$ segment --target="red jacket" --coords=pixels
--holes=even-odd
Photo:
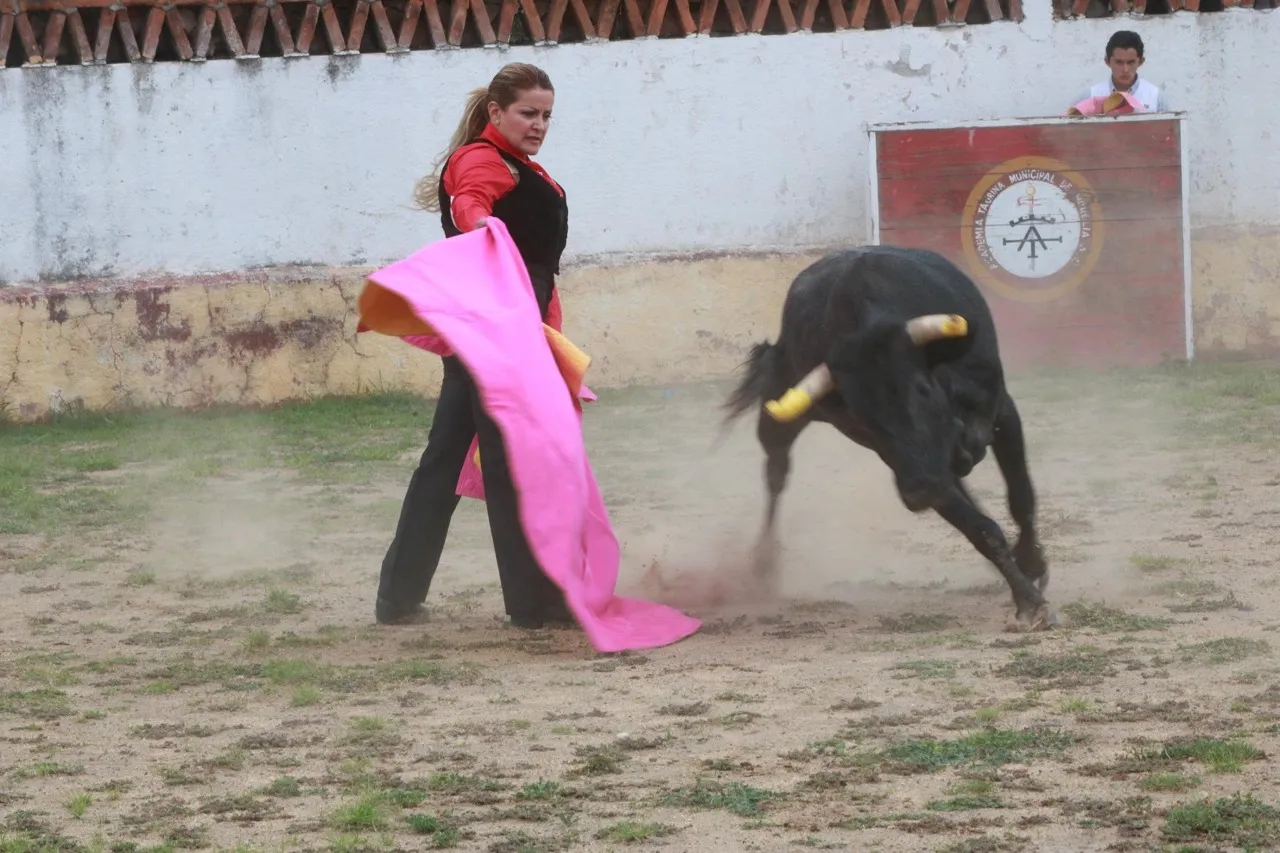
[[[509,143],[499,130],[491,123],[486,126],[480,137],[492,143],[473,142],[460,147],[450,159],[443,175],[444,189],[451,199],[451,216],[455,225],[464,232],[472,230],[477,221],[490,215],[496,201],[517,186],[511,170],[494,146],[528,166],[549,182],[563,197],[564,191],[550,176],[545,169]],[[562,313],[558,289],[554,287],[548,307],[547,324],[557,331],[561,331]]]
[[[550,176],[543,167],[512,146],[494,125],[488,123],[480,137],[494,144],[474,142],[462,146],[451,156],[443,174],[444,189],[451,199],[449,212],[456,226],[464,232],[473,230],[477,221],[490,215],[495,202],[517,186],[511,170],[494,146],[521,161],[547,180],[563,197],[564,191]],[[562,332],[562,312],[558,289],[554,287],[549,304],[546,323],[558,332]],[[358,323],[357,333],[369,330],[362,323]]]

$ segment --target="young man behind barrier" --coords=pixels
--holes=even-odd
[[[1074,100],[1077,104],[1090,98],[1103,98],[1115,92],[1128,92],[1142,107],[1141,112],[1164,112],[1171,111],[1164,93],[1159,87],[1138,75],[1138,69],[1145,62],[1143,41],[1136,32],[1122,30],[1114,33],[1106,44],[1105,62],[1112,72],[1109,79],[1095,85]]]

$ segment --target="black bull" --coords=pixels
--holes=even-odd
[[[892,471],[902,504],[915,513],[931,508],[963,534],[1001,573],[1010,587],[1020,626],[1027,630],[1055,620],[1043,596],[1049,574],[1035,526],[1035,494],[1028,470],[1021,418],[1005,384],[994,322],[981,293],[966,274],[940,255],[924,249],[873,246],[833,252],[801,271],[791,284],[783,306],[778,341],[754,345],[740,385],[726,402],[727,422],[760,405],[757,435],[766,455],[767,509],[759,546],[758,572],[773,572],[774,527],[779,498],[788,480],[791,446],[809,422],[826,422],[856,443],[876,452]],[[1008,506],[1021,535],[1011,550],[1001,528],[979,508],[962,481],[984,457],[990,445],[1007,487]]]

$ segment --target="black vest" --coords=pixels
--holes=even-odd
[[[541,313],[545,319],[561,257],[567,242],[567,201],[551,183],[519,159],[510,155],[488,140],[478,139],[474,141],[490,144],[517,173],[516,187],[494,203],[492,214],[505,225],[528,270]],[[458,236],[462,232],[452,220],[450,199],[444,188],[442,169],[438,190],[442,227],[446,237]]]

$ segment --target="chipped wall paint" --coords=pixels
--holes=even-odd
[[[103,410],[160,405],[187,408],[219,404],[259,405],[323,395],[397,389],[435,395],[441,378],[439,358],[382,334],[355,334],[355,304],[365,269],[300,268],[217,276],[165,278],[132,283],[88,282],[68,289],[0,288],[0,416],[28,422],[58,411]],[[640,263],[623,267],[583,267],[561,277],[567,335],[591,355],[590,384],[598,388],[718,378],[734,368],[752,342],[774,331],[780,289],[813,257],[796,254]],[[672,303],[683,306],[678,316],[670,313]]]
[[[541,160],[566,185],[572,208],[570,254],[584,261],[684,252],[804,249],[862,239],[867,232],[867,122],[956,120],[1058,114],[1089,84],[1106,77],[1101,55],[1110,31],[1137,28],[1149,45],[1145,74],[1167,88],[1173,107],[1190,111],[1194,226],[1279,224],[1280,166],[1268,155],[1280,124],[1280,101],[1220,82],[1275,79],[1280,72],[1280,14],[1235,8],[1221,13],[1053,22],[1050,0],[1032,0],[1024,22],[958,28],[627,41],[578,45],[258,60],[16,69],[0,72],[0,149],[9,152],[0,179],[0,205],[0,282],[61,281],[81,277],[216,273],[283,264],[376,265],[401,257],[441,234],[435,217],[409,209],[413,181],[427,171],[453,128],[466,93],[508,60],[531,60],[546,67],[560,92],[553,131]]]

